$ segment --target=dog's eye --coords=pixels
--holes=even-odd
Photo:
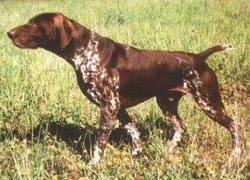
[[[41,22],[40,21],[36,21],[35,23],[37,26],[41,26]]]
[[[30,21],[29,19],[29,24],[37,26],[41,25],[40,24],[40,22],[38,21],[34,21],[32,18]]]

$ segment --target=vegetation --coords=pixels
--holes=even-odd
[[[250,23],[249,1],[243,0],[140,0],[121,1],[117,0],[87,0],[83,1],[63,0],[40,1],[32,0],[13,1],[1,0],[0,5],[1,16],[0,29],[0,164],[0,179],[6,180],[11,179],[39,179],[120,180],[150,180],[157,179],[161,180],[188,179],[250,179],[250,163],[249,159],[250,139],[249,117],[250,111],[249,50]],[[137,158],[131,157],[131,140],[118,122],[108,144],[104,158],[98,166],[88,165],[89,154],[98,129],[99,109],[92,104],[83,96],[78,87],[73,69],[63,60],[44,50],[22,50],[14,47],[5,33],[15,26],[26,23],[28,19],[39,13],[52,12],[61,12],[99,34],[109,37],[118,42],[145,49],[170,50],[178,50],[192,52],[199,52],[211,46],[219,44],[232,44],[237,50],[217,53],[210,57],[207,62],[216,73],[218,77],[221,92],[228,114],[238,122],[239,128],[244,144],[244,150],[241,157],[233,162],[230,168],[225,168],[231,152],[231,138],[228,131],[211,120],[203,113],[190,97],[184,97],[179,106],[179,111],[188,130],[190,140],[186,140],[172,153],[168,153],[167,146],[173,133],[171,129],[171,124],[164,120],[160,110],[153,99],[130,109],[129,113],[142,133],[143,151]]]

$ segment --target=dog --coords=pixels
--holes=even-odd
[[[226,113],[219,92],[217,78],[213,70],[204,61],[214,52],[234,49],[229,45],[218,45],[197,54],[177,51],[165,51],[141,50],[123,44],[117,43],[110,39],[99,35],[60,13],[43,13],[31,18],[27,24],[13,28],[7,34],[12,41],[14,45],[22,49],[33,49],[42,48],[51,52],[63,58],[74,68],[79,86],[83,94],[93,103],[99,107],[101,111],[100,126],[92,160],[96,164],[102,157],[110,134],[114,125],[116,119],[118,119],[131,137],[133,142],[133,149],[132,154],[136,155],[141,148],[140,133],[127,113],[126,108],[134,106],[147,100],[152,97],[156,97],[156,101],[166,118],[170,120],[173,125],[175,132],[168,150],[173,151],[186,129],[177,111],[178,103],[182,96],[187,94],[191,96],[200,107],[210,118],[224,127],[231,133],[233,147],[235,152],[240,151],[239,142],[239,137],[236,122],[229,117]]]

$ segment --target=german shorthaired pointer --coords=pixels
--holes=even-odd
[[[136,105],[152,97],[156,97],[157,103],[166,117],[172,122],[175,132],[169,148],[171,152],[177,144],[185,130],[183,123],[177,112],[177,105],[182,96],[186,94],[190,95],[207,115],[212,119],[230,131],[232,137],[234,152],[240,152],[239,138],[236,123],[230,118],[226,114],[219,92],[217,79],[213,70],[209,68],[205,62],[206,58],[214,52],[234,49],[229,45],[218,45],[198,54],[176,51],[172,52],[166,51],[141,50],[122,44],[117,43],[108,38],[99,35],[60,13],[44,13],[36,16],[29,20],[27,24],[16,27],[7,33],[9,37],[17,47],[35,49],[40,47],[52,52],[65,59],[75,70],[79,86],[82,92],[87,98],[101,108],[100,128],[93,157],[93,161],[97,163],[103,155],[108,139],[114,125],[116,119],[119,119],[123,126],[132,137],[133,145],[133,154],[137,154],[137,151],[141,149],[140,134],[138,130],[131,120],[125,109]]]

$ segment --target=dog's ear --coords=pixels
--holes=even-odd
[[[54,20],[55,30],[57,38],[59,38],[60,42],[60,49],[63,50],[70,42],[73,36],[73,32],[75,31],[75,27],[71,20],[67,18],[61,14],[58,14],[58,15],[54,17]]]

